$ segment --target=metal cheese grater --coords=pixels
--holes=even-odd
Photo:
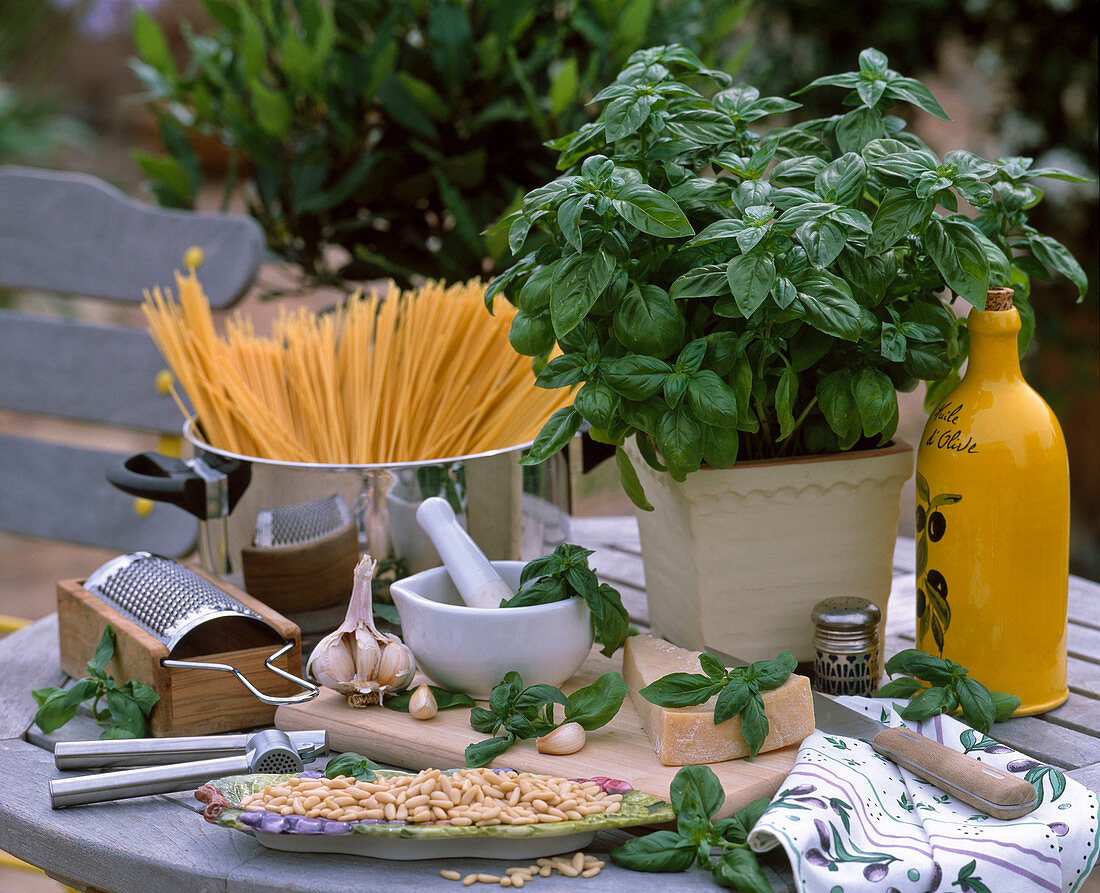
[[[320,540],[352,523],[352,515],[345,501],[336,493],[310,502],[261,510],[258,514],[253,545],[258,548],[273,548],[290,545],[299,545]]]
[[[120,556],[104,564],[90,575],[84,583],[84,589],[100,598],[124,617],[136,623],[165,645],[170,653],[186,634],[203,624],[219,618],[233,617],[258,621],[271,629],[282,640],[282,635],[263,617],[209,581],[171,559],[143,551]],[[162,665],[169,668],[214,670],[233,673],[261,702],[273,705],[297,703],[311,699],[318,694],[318,687],[274,665],[274,661],[293,648],[295,643],[284,640],[285,644],[264,661],[267,669],[305,689],[304,693],[288,697],[275,697],[263,694],[235,667],[219,663],[162,659]]]

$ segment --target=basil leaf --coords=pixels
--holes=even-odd
[[[904,649],[891,657],[885,664],[885,670],[890,675],[902,673],[937,684],[950,682],[951,674],[944,660],[916,649]]]
[[[713,655],[707,652],[703,652],[699,656],[700,665],[706,675],[713,679],[725,679],[727,675],[727,670],[720,660]]]
[[[726,273],[730,290],[738,307],[746,318],[751,316],[764,300],[775,282],[776,272],[774,261],[768,254],[743,254],[733,258],[727,266]]]
[[[637,473],[627,453],[620,447],[616,447],[615,458],[620,477],[620,482],[626,495],[630,498],[633,504],[644,511],[652,511],[653,507],[645,497],[644,490]]]
[[[803,279],[798,285],[798,294],[792,307],[797,309],[813,327],[823,332],[848,341],[857,341],[861,335],[860,308],[851,295],[850,288],[841,280],[825,273]]]
[[[602,646],[601,653],[609,657],[622,646],[629,633],[629,618],[627,610],[622,604],[620,594],[608,584],[600,583],[594,594],[584,596],[590,608],[596,628],[598,638]]]
[[[89,670],[94,669],[103,670],[113,657],[115,652],[115,631],[111,625],[107,623],[92,657],[88,662],[87,666]]]
[[[583,320],[610,282],[614,266],[614,259],[605,249],[600,248],[591,252],[567,257],[557,268],[550,300],[550,313],[554,332],[559,340],[569,333]]]
[[[501,722],[501,717],[496,712],[480,707],[474,706],[471,711],[470,721],[471,727],[477,731],[489,734],[494,734]]]
[[[567,707],[569,702],[565,694],[555,686],[543,683],[538,683],[527,687],[515,700],[513,705],[515,710],[523,712],[529,711],[547,704],[559,704]]]
[[[99,683],[95,680],[90,678],[86,678],[76,682],[73,686],[63,692],[65,696],[61,706],[65,709],[78,707],[80,703],[93,697],[99,690]]]
[[[714,710],[714,724],[718,725],[731,719],[741,713],[756,694],[750,685],[740,680],[733,680],[719,693]]]
[[[935,203],[933,199],[919,199],[909,188],[896,188],[888,191],[883,198],[872,221],[872,233],[867,246],[866,252],[868,256],[882,254],[892,247],[913,228],[924,221],[931,213]]]
[[[541,370],[536,378],[536,386],[547,389],[554,389],[571,386],[579,383],[585,379],[585,374],[583,370],[584,358],[577,354],[565,354],[554,358]]]
[[[924,243],[937,268],[949,286],[969,303],[980,309],[984,309],[990,278],[989,260],[975,233],[968,224],[953,220],[933,220],[928,226],[924,235]]]
[[[705,825],[709,823],[710,817],[720,810],[725,802],[725,793],[721,784],[714,773],[709,767],[698,765],[684,766],[676,774],[670,786],[670,798],[673,808],[677,814],[679,825],[685,818],[699,820]]]
[[[891,425],[896,426],[898,413],[896,392],[892,382],[886,374],[873,368],[864,368],[857,373],[852,384],[852,391],[865,435],[872,436],[886,431]]]
[[[76,713],[78,705],[65,706],[66,692],[62,689],[35,689],[34,695],[39,704],[34,720],[41,730],[48,734],[70,721]]]
[[[635,91],[631,94],[614,99],[605,110],[601,117],[603,121],[607,140],[613,142],[625,138],[640,128],[648,118],[657,97],[653,95]]]
[[[749,747],[749,759],[755,757],[759,752],[769,732],[769,723],[765,713],[763,702],[759,695],[754,695],[743,708],[740,712],[742,733]]]
[[[739,810],[731,817],[715,824],[715,831],[728,841],[739,844],[745,844],[749,834],[766,811],[770,803],[770,798],[758,798]]]
[[[956,681],[955,690],[960,702],[964,721],[980,732],[987,733],[996,720],[997,709],[989,691],[982,684],[968,676],[963,676]]]
[[[685,329],[685,320],[678,307],[664,290],[654,285],[632,286],[623,297],[614,315],[613,330],[615,337],[633,353],[659,357],[668,356],[683,340]]]
[[[565,712],[565,721],[578,723],[587,731],[595,730],[607,724],[618,712],[627,693],[627,687],[619,673],[612,671],[601,675],[589,685],[579,689],[568,695]]]
[[[106,703],[115,723],[135,738],[145,736],[147,725],[144,713],[136,702],[120,689],[106,692]]]
[[[779,377],[776,387],[774,403],[779,424],[780,440],[784,440],[790,436],[794,429],[795,421],[793,413],[798,393],[798,378],[792,367],[785,366]]]
[[[796,237],[806,250],[809,259],[815,266],[823,268],[832,263],[844,248],[846,243],[846,236],[844,231],[839,225],[825,217],[819,217],[800,226],[796,232]]]
[[[713,264],[694,268],[678,278],[673,282],[670,292],[670,297],[674,300],[718,296],[730,294],[730,287],[726,264]]]
[[[740,441],[740,436],[738,428],[722,428],[709,425],[704,426],[703,455],[704,460],[710,467],[719,469],[728,468],[734,465],[738,456]]]
[[[1000,692],[991,691],[990,694],[995,706],[995,722],[1003,722],[1010,718],[1016,710],[1020,707],[1021,701],[1017,696]]]
[[[714,680],[705,675],[684,673],[673,673],[662,677],[639,690],[639,694],[648,701],[663,707],[678,707],[693,706],[704,702],[725,687],[724,680]]]
[[[1059,273],[1066,277],[1078,288],[1079,300],[1083,298],[1087,292],[1088,286],[1087,276],[1081,266],[1067,249],[1060,243],[1051,237],[1036,234],[1029,237],[1028,244],[1036,258],[1051,271]]]
[[[874,696],[881,698],[901,698],[908,699],[921,690],[925,686],[918,680],[909,676],[902,676],[888,682],[877,689]]]
[[[629,840],[609,853],[615,863],[629,870],[651,872],[680,872],[690,868],[695,859],[695,846],[689,841],[683,841],[675,831],[663,830]]]
[[[509,343],[516,352],[528,356],[541,356],[550,351],[554,344],[554,333],[549,312],[533,316],[520,309],[513,318],[509,334]]]
[[[326,778],[333,779],[339,776],[352,777],[357,780],[372,781],[377,778],[375,770],[380,768],[378,764],[366,757],[354,752],[345,752],[330,760],[324,772]]]
[[[665,361],[645,355],[630,355],[601,363],[600,370],[606,383],[623,397],[629,400],[644,400],[658,393],[664,385],[666,379],[672,372],[672,367]]]
[[[744,847],[736,847],[724,851],[712,869],[715,881],[722,887],[731,887],[742,893],[771,893],[773,887],[764,874],[753,851]]]
[[[528,452],[519,461],[519,465],[535,465],[540,464],[564,447],[576,434],[580,429],[583,419],[580,413],[571,406],[556,410],[540,431]]]
[[[687,397],[692,410],[700,420],[716,427],[736,428],[738,419],[738,410],[736,397],[732,389],[712,370],[702,369],[690,377],[687,386]]]
[[[494,737],[478,742],[472,743],[466,747],[464,753],[466,768],[474,768],[486,766],[499,756],[506,752],[515,741],[515,736],[509,731],[505,736]]]
[[[797,666],[797,662],[790,650],[783,650],[774,661],[762,661],[754,662],[750,667],[754,684],[760,690],[771,690],[779,687],[787,681]]]
[[[553,577],[545,577],[534,582],[518,591],[512,598],[502,601],[500,607],[520,607],[557,602],[569,597],[560,580]]]
[[[665,414],[660,422],[657,434],[658,447],[673,476],[682,476],[699,469],[702,459],[702,428],[692,415],[681,405]]]
[[[612,201],[612,206],[618,215],[641,231],[651,235],[666,238],[692,236],[694,232],[686,216],[674,200],[667,195],[643,183],[633,183],[623,188]]]
[[[900,712],[901,718],[917,721],[926,719],[944,712],[949,712],[956,704],[958,699],[950,689],[940,686],[934,686],[924,690],[916,695]]]

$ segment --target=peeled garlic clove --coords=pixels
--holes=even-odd
[[[419,720],[427,720],[432,718],[436,715],[438,708],[436,700],[428,685],[422,684],[415,690],[410,699],[408,707],[410,715]]]
[[[539,753],[558,755],[572,754],[580,750],[586,742],[586,734],[584,729],[578,722],[570,722],[562,725],[547,734],[536,739],[536,747]]]
[[[381,653],[381,658],[375,676],[375,680],[381,687],[398,691],[403,690],[407,687],[415,672],[415,663],[410,649],[395,638],[386,644]]]

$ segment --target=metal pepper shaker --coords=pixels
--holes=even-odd
[[[824,599],[816,604],[812,612],[815,651],[813,683],[814,690],[831,695],[872,696],[879,686],[880,670],[880,656],[878,626],[882,611],[872,602],[859,597],[846,596]]]

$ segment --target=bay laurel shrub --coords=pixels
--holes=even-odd
[[[158,202],[191,208],[204,178],[193,145],[199,136],[226,148],[229,160],[228,189],[243,183],[250,213],[263,225],[270,248],[315,283],[392,278],[404,285],[423,278],[463,279],[492,272],[507,247],[484,239],[480,232],[510,209],[527,190],[554,175],[554,155],[543,143],[578,128],[592,116],[585,104],[637,48],[673,40],[685,41],[706,58],[730,59],[730,33],[748,7],[747,0],[729,4],[697,0],[231,0],[201,0],[214,26],[200,30],[181,25],[187,56],[178,64],[160,27],[145,13],[136,13],[133,32],[139,57],[132,65],[160,122],[165,153],[136,154]]]
[[[1022,351],[1034,328],[1028,296],[1030,276],[1067,275],[1083,294],[1087,284],[1081,267],[1063,246],[1028,225],[1028,211],[1042,199],[1035,178],[1072,176],[1058,170],[1033,168],[1030,158],[984,159],[962,149],[940,158],[910,131],[896,109],[948,118],[925,85],[891,70],[883,53],[866,48],[855,71],[818,78],[805,88],[837,91],[837,114],[766,129],[766,119],[794,114],[800,103],[732,82],[680,45],[640,50],[595,100],[604,104],[599,119],[555,142],[562,174],[525,195],[521,208],[501,222],[516,260],[486,291],[506,295],[519,309],[510,335],[513,348],[534,358],[542,388],[577,387],[574,403],[550,418],[525,461],[540,462],[567,442],[587,420],[594,438],[615,446],[624,487],[638,505],[647,507],[635,471],[621,446],[632,435],[646,462],[680,480],[704,464],[722,469],[740,461],[869,449],[889,442],[898,424],[897,393],[930,381],[932,398],[952,384],[968,351],[965,322],[950,304],[957,298],[981,308],[990,285],[1012,286],[1023,321]]]

